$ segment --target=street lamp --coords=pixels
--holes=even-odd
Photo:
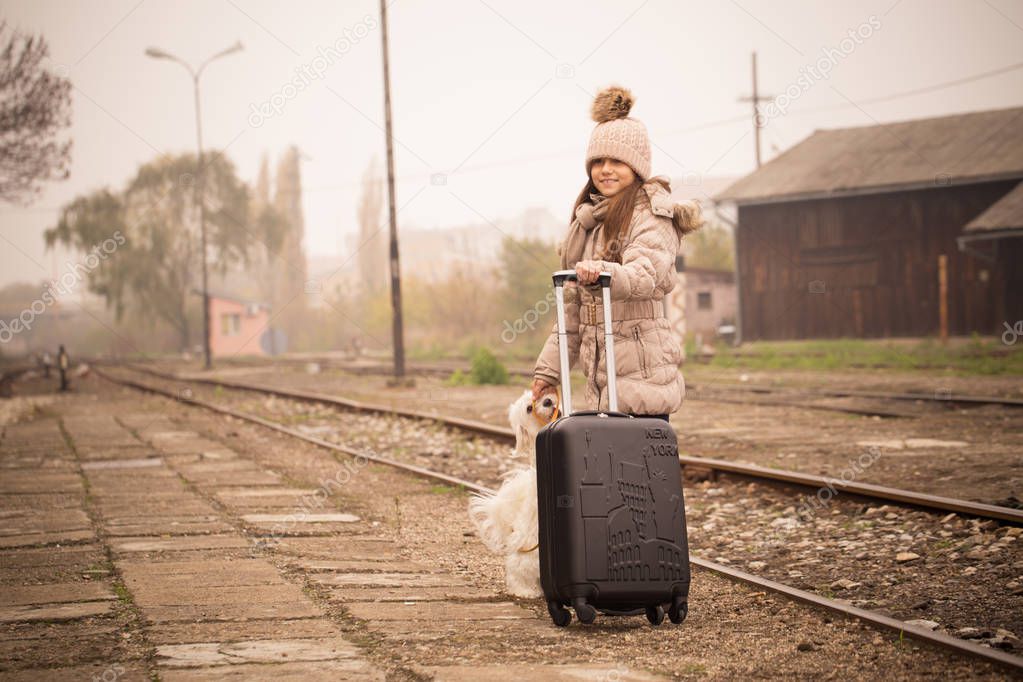
[[[199,207],[202,263],[203,333],[204,365],[207,370],[211,368],[210,332],[207,251],[207,239],[205,221],[204,190],[204,170],[200,110],[199,79],[206,66],[217,59],[242,50],[243,46],[240,41],[228,48],[210,57],[196,69],[181,59],[159,48],[150,47],[145,50],[145,54],[151,58],[171,60],[183,66],[189,73],[193,80],[198,154],[196,179],[197,187],[196,194]]]

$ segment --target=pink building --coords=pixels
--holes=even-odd
[[[687,266],[685,270],[685,296],[686,332],[693,337],[699,336],[703,343],[712,343],[717,336],[717,328],[723,324],[735,324],[737,309],[737,292],[734,272],[729,271]]]
[[[264,346],[263,337],[269,335],[269,305],[226,296],[210,294],[210,338],[211,354],[216,357],[240,355],[253,355],[264,356],[268,354]]]

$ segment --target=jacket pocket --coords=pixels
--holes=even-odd
[[[643,378],[649,378],[650,371],[649,370],[646,343],[640,330],[639,325],[632,327],[632,335],[634,340],[640,367]]]

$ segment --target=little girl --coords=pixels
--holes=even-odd
[[[592,286],[601,271],[610,271],[613,326],[619,411],[639,416],[655,416],[666,420],[681,406],[686,388],[679,367],[681,360],[680,344],[664,315],[663,298],[676,286],[675,262],[682,236],[702,226],[700,206],[694,202],[674,203],[670,198],[670,186],[667,177],[650,177],[651,153],[647,130],[639,120],[627,117],[635,100],[628,90],[614,85],[600,92],[592,105],[591,116],[597,124],[590,137],[586,158],[588,180],[575,203],[568,233],[558,250],[562,269],[575,269],[580,286],[568,282],[564,288],[570,368],[580,359],[587,380],[585,400],[590,409],[608,410],[607,382],[604,349],[603,311],[600,291]],[[534,367],[533,399],[555,390],[560,381],[557,326],[556,322]]]

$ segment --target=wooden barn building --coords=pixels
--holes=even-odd
[[[736,245],[739,280],[739,323],[742,340],[859,337],[925,336],[939,334],[941,322],[940,270],[945,263],[947,327],[950,335],[997,334],[1023,316],[1023,107],[863,127],[815,131],[811,136],[718,194],[715,201],[735,203],[737,211]]]

